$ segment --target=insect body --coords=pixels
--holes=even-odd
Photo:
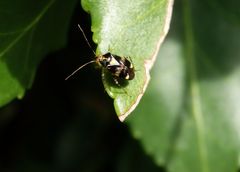
[[[119,79],[127,80],[131,80],[134,79],[135,75],[135,72],[133,64],[125,57],[121,57],[110,53],[109,52],[103,55],[101,55],[97,56],[95,52],[92,48],[85,35],[83,31],[80,26],[81,25],[78,25],[83,34],[84,37],[87,43],[95,55],[96,57],[96,59],[88,62],[81,66],[77,69],[64,80],[66,80],[68,79],[78,71],[82,68],[91,63],[96,63],[100,66],[106,69],[113,77],[116,84],[119,85],[118,82]]]
[[[127,58],[114,55],[110,53],[106,53],[105,55],[101,55],[97,57],[96,62],[100,64],[101,64],[101,66],[105,68],[112,74],[114,78],[119,79],[117,78],[121,79],[130,80],[134,79],[135,74],[133,65],[132,64]]]

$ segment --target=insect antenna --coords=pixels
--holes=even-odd
[[[92,51],[95,56],[97,56],[95,52],[89,42],[83,30],[80,25],[79,23],[78,26],[84,37],[84,38],[86,41],[89,47]]]
[[[70,75],[65,78],[65,80],[67,80],[77,72],[84,67],[92,63],[95,63],[97,61],[93,60],[91,61],[90,61],[84,64],[71,73]]]
[[[68,77],[65,78],[65,80],[67,80],[77,72],[84,67],[92,63],[95,63],[96,61],[97,60],[94,60],[90,61],[84,64],[71,73]],[[83,35],[86,42],[89,47],[92,51],[95,56],[97,56],[95,52],[89,42],[83,30],[80,25],[79,23],[78,26]]]

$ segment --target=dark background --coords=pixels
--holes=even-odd
[[[27,91],[25,97],[21,100],[15,100],[4,107],[0,109],[0,172],[25,171],[79,171],[163,171],[163,169],[157,167],[148,155],[144,153],[139,142],[133,139],[126,123],[119,122],[113,107],[113,103],[104,90],[101,78],[101,71],[96,69],[91,65],[83,69],[67,81],[64,80],[71,72],[81,65],[91,60],[94,56],[84,39],[76,24],[81,25],[94,49],[95,49],[92,39],[90,16],[82,10],[78,3],[69,28],[69,38],[67,46],[57,52],[50,53],[41,63],[36,74],[35,80],[31,89]]]

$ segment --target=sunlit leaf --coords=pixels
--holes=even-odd
[[[98,54],[103,54],[110,52],[119,56],[128,57],[132,62],[135,68],[135,78],[124,85],[120,87],[114,83],[105,71],[103,71],[103,81],[105,88],[108,93],[114,100],[114,104],[116,112],[122,122],[134,109],[135,109],[146,89],[150,78],[149,72],[156,58],[157,53],[162,42],[167,33],[171,16],[173,0],[158,0],[160,1],[152,0],[106,0],[102,1],[94,0],[82,0],[82,4],[85,9],[90,12],[92,19],[92,30],[94,34],[93,39],[98,46],[97,51]]]

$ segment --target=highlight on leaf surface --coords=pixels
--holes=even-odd
[[[115,110],[120,120],[122,121],[135,109],[142,97],[146,89],[150,79],[150,70],[154,63],[160,47],[168,31],[172,12],[173,0],[162,0],[158,1],[152,0],[136,0],[134,1],[124,0],[104,1],[92,0],[81,0],[84,9],[90,13],[92,21],[93,40],[98,45],[97,50],[97,54],[105,54],[108,52],[123,57],[129,57],[135,69],[135,78],[132,80],[119,87],[111,81],[111,77],[103,70],[102,77],[103,75],[103,83],[106,90],[110,97],[114,98],[114,104]]]

